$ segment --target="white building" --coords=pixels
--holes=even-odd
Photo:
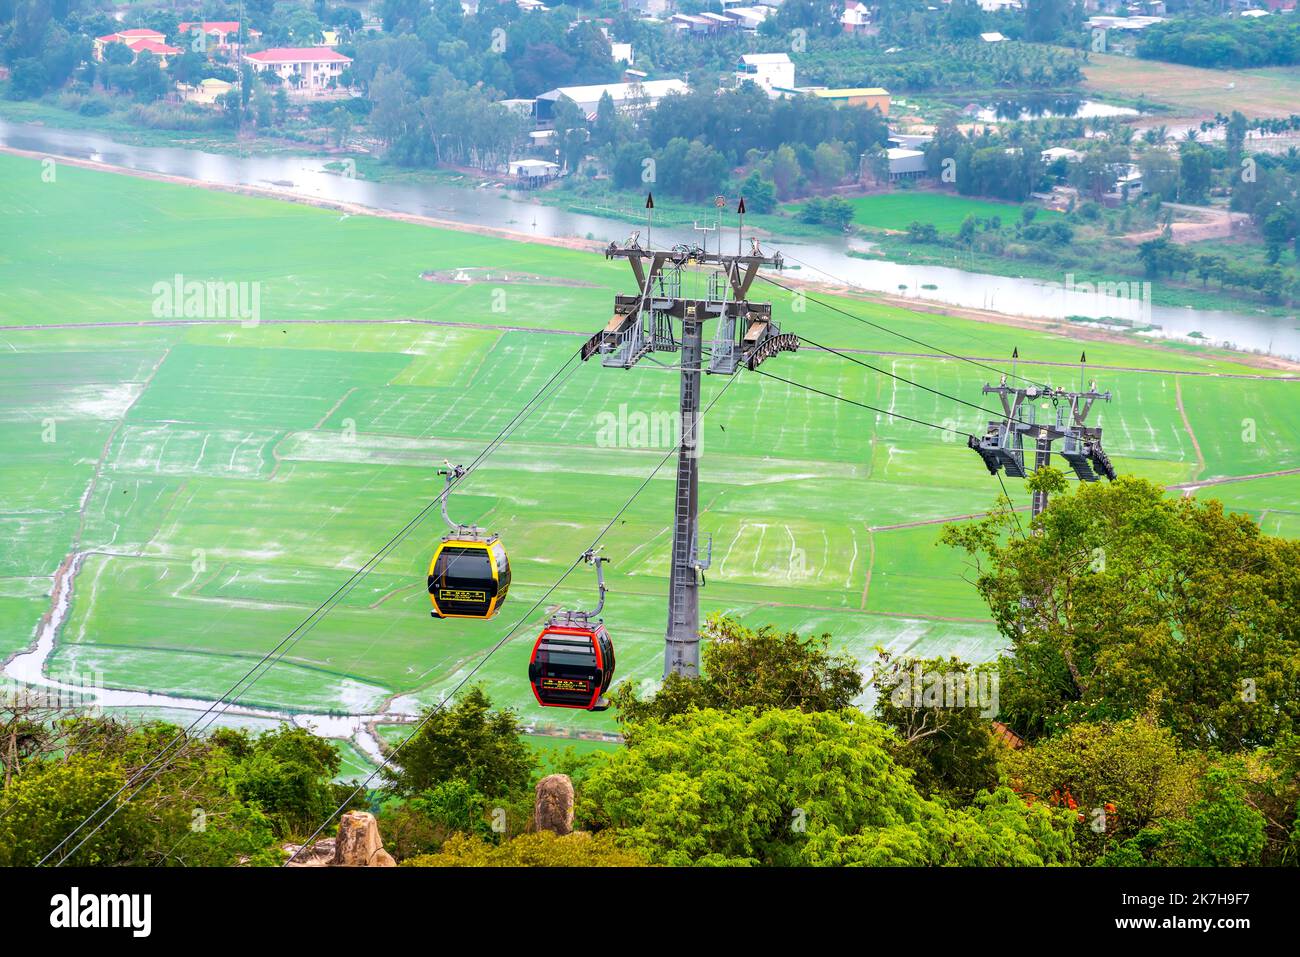
[[[870,11],[866,4],[856,0],[845,0],[844,10],[839,19],[845,33],[855,34],[867,32],[871,24]]]
[[[924,151],[901,148],[888,148],[887,153],[890,181],[907,178],[914,179],[925,175],[927,167]]]
[[[767,53],[763,54],[748,54],[742,55],[735,74],[738,82],[751,81],[770,92],[775,88],[790,89],[794,87],[795,67],[787,53]]]
[[[553,120],[555,107],[560,99],[566,99],[574,103],[588,120],[594,120],[599,103],[604,95],[608,94],[619,112],[628,112],[641,108],[654,108],[664,97],[675,94],[687,94],[690,87],[681,79],[649,80],[631,83],[603,84],[557,88],[537,96],[536,116],[539,121],[547,122]]]
[[[1043,162],[1049,164],[1059,159],[1064,159],[1070,162],[1078,162],[1083,158],[1083,154],[1079,151],[1063,147],[1051,147],[1042,151],[1040,155]]]
[[[518,159],[510,161],[508,168],[509,175],[513,177],[522,185],[529,187],[537,187],[559,176],[560,167],[557,163],[538,159]]]
[[[1100,29],[1105,30],[1112,29],[1124,31],[1139,31],[1157,23],[1164,22],[1164,18],[1153,16],[1138,16],[1130,17],[1108,16],[1095,16],[1086,21],[1085,26],[1091,29]]]
[[[741,29],[747,31],[756,31],[769,14],[769,8],[761,6],[732,6],[725,9],[725,15],[737,21]]]
[[[273,48],[244,55],[243,59],[255,70],[261,72],[269,71],[277,74],[287,83],[290,89],[307,93],[323,92],[336,87],[343,70],[352,63],[352,59],[331,48],[323,47]]]

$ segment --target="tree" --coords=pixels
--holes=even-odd
[[[238,755],[240,759],[229,769],[228,778],[232,790],[244,803],[258,807],[274,820],[281,836],[308,832],[335,810],[336,802],[331,782],[338,772],[341,760],[335,747],[309,730],[286,725],[252,739],[246,732],[223,730],[214,733],[213,742]]]
[[[347,110],[341,107],[335,107],[329,114],[327,118],[329,122],[331,140],[335,147],[342,147],[346,142],[353,128],[353,121],[352,114]]]
[[[1071,21],[1077,17],[1074,7],[1068,0],[1028,0],[1025,15],[1025,39],[1033,41],[1044,42],[1054,40]]]
[[[776,196],[774,184],[755,170],[748,175],[741,186],[741,194],[744,198],[749,211],[762,214],[771,212],[776,207]]]
[[[892,760],[893,733],[854,710],[808,713],[785,709],[730,711],[702,710],[644,722],[626,748],[610,755],[590,773],[576,811],[585,828],[617,831],[620,842],[658,864],[889,865],[1064,863],[1071,859],[1068,817],[1047,807],[1027,807],[1005,788],[981,801],[975,809],[956,811],[922,797],[910,783],[910,774]]]
[[[925,223],[914,221],[908,225],[906,232],[907,241],[911,243],[937,243],[939,239],[938,229],[931,223]]]
[[[304,808],[309,807],[311,825],[338,805],[330,783],[339,761],[333,745],[300,729],[284,729],[254,739],[243,732],[219,731],[206,738],[188,738],[160,768],[149,763],[184,731],[162,723],[131,725],[111,718],[63,715],[50,721],[51,740],[60,744],[57,756],[40,748],[30,749],[21,769],[4,790],[6,813],[0,816],[0,865],[34,865],[105,801],[117,812],[100,816],[105,825],[95,832],[85,829],[63,849],[70,852],[83,836],[88,839],[68,860],[73,865],[221,866],[278,864],[283,858],[276,837],[307,827]],[[294,796],[315,795],[315,802],[299,806]],[[259,782],[256,795],[241,792],[249,781]],[[125,792],[124,782],[133,778],[143,783]],[[157,774],[137,776],[145,766],[155,766]]]
[[[1174,155],[1162,149],[1152,149],[1144,152],[1139,161],[1144,189],[1149,194],[1165,198],[1172,198],[1177,196],[1180,176],[1178,158]]]
[[[554,119],[555,143],[558,152],[560,164],[566,170],[575,170],[587,152],[590,139],[590,133],[586,125],[586,119],[581,110],[574,102],[566,97],[561,97],[555,101]]]
[[[844,180],[848,170],[848,158],[842,144],[824,141],[815,148],[813,156],[813,171],[818,183],[824,186],[836,186]]]
[[[1137,835],[1143,828],[1184,817],[1194,799],[1197,768],[1194,757],[1183,752],[1169,730],[1161,727],[1148,715],[1115,722],[1083,723],[1072,726],[1060,735],[1006,755],[1005,762],[1018,790],[1039,800],[1071,805],[1078,813],[1077,841],[1084,861],[1091,861],[1114,845]]]
[[[770,176],[775,185],[777,196],[784,200],[797,195],[801,192],[803,175],[798,159],[792,147],[783,143],[772,156]]]
[[[731,618],[715,615],[709,618],[703,631],[702,674],[697,680],[670,675],[655,696],[642,701],[629,681],[619,685],[611,699],[627,735],[637,733],[633,726],[643,721],[682,713],[693,708],[738,709],[798,709],[811,712],[848,708],[864,688],[856,661],[846,655],[835,655],[829,649],[829,634],[801,638],[796,632],[782,632],[769,625],[754,631]]]
[[[1004,507],[983,521],[945,529],[944,540],[972,556],[977,584],[1013,654],[1002,659],[1000,694],[1003,718],[1017,731],[1032,738],[1080,721],[1120,720],[1149,712],[1184,746],[1227,752],[1266,746],[1300,726],[1300,700],[1294,692],[1300,671],[1300,542],[1265,536],[1247,515],[1227,514],[1218,500],[1170,499],[1159,485],[1122,475],[1114,484],[1080,483],[1074,495],[1055,493],[1030,537],[1013,537],[1014,520]],[[1065,485],[1059,471],[1040,470],[1041,475]]]
[[[123,778],[119,767],[104,764],[92,757],[79,756],[65,762],[49,762],[33,768],[3,791],[9,812],[0,820],[0,866],[34,866],[104,802],[109,801],[121,786]],[[119,863],[128,857],[144,826],[142,805],[126,805],[79,849],[69,863],[85,866]],[[64,850],[70,850],[77,844],[74,839]]]
[[[7,97],[14,100],[37,99],[44,94],[48,86],[48,76],[44,64],[37,58],[25,58],[17,61],[13,67]]]
[[[136,57],[135,63],[131,70],[132,74],[131,87],[137,99],[143,102],[151,102],[164,96],[169,88],[169,83],[159,64],[158,58],[148,51],[141,51]]]
[[[432,707],[423,715],[424,724],[402,748],[394,753],[384,773],[390,787],[396,794],[408,796],[432,789],[446,781],[461,779],[477,790],[489,796],[505,795],[526,787],[536,766],[536,757],[517,732],[517,717],[511,709],[491,710],[491,701],[478,686],[461,696],[451,708]]]
[[[882,651],[873,670],[872,686],[876,693],[875,713],[882,723],[896,731],[900,744],[894,751],[895,761],[913,771],[913,783],[924,795],[945,795],[967,805],[979,792],[993,789],[999,784],[999,760],[1002,749],[991,733],[991,716],[987,709],[996,702],[988,692],[997,682],[995,665],[973,666],[956,658],[942,659],[897,658]],[[960,698],[946,693],[961,690]]]
[[[1212,175],[1212,158],[1210,152],[1198,144],[1191,142],[1184,142],[1180,147],[1180,188],[1179,197],[1180,201],[1190,203],[1201,203],[1207,201]]]
[[[1258,866],[1266,843],[1264,816],[1248,803],[1242,768],[1234,762],[1213,767],[1201,778],[1200,786],[1201,796],[1185,818],[1144,829],[1102,858],[1099,863],[1109,866],[1136,866],[1213,867]]]

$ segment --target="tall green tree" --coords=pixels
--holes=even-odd
[[[383,772],[392,790],[399,795],[411,795],[430,790],[447,781],[460,778],[476,790],[493,797],[510,793],[527,787],[536,766],[536,757],[517,731],[517,715],[510,709],[493,710],[486,692],[476,686],[458,698],[450,708],[434,707],[425,712],[423,726],[393,756]]]
[[[965,551],[974,561],[977,586],[1014,653],[1002,658],[1001,705],[1004,718],[1019,733],[1035,737],[1078,721],[1119,720],[1150,711],[1184,746],[1231,752],[1269,745],[1280,736],[1296,731],[1300,710],[1300,542],[1265,536],[1249,516],[1227,513],[1219,501],[1167,497],[1162,487],[1123,475],[1114,483],[1080,483],[1075,494],[1054,494],[1032,537],[1014,535],[1014,518],[1004,507],[982,522],[947,528],[943,540]]]
[[[732,711],[702,710],[644,723],[625,749],[606,757],[588,776],[577,811],[585,828],[617,831],[619,840],[653,863],[676,865],[928,865],[1041,864],[1070,862],[1072,853],[1068,816],[1046,806],[1028,807],[1005,788],[980,800],[974,808],[956,811],[922,797],[891,755],[893,733],[854,710],[809,713],[785,709]]]
[[[797,709],[810,712],[839,710],[850,706],[863,689],[863,679],[854,658],[831,652],[829,634],[805,637],[768,626],[753,630],[726,616],[711,615],[703,631],[702,674],[697,680],[670,675],[651,698],[641,699],[630,681],[618,685],[611,700],[628,735],[637,733],[633,725],[651,718],[661,718],[694,709]]]

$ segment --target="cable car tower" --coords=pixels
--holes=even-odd
[[[982,393],[999,395],[1005,418],[990,421],[984,437],[968,437],[968,446],[977,452],[992,475],[997,475],[1000,468],[1010,476],[1023,478],[1027,475],[1024,455],[1027,439],[1034,449],[1034,469],[1048,465],[1055,441],[1064,443],[1059,452],[1081,481],[1094,482],[1102,475],[1113,482],[1117,473],[1102,445],[1102,427],[1085,424],[1096,400],[1111,401],[1112,392],[1098,392],[1095,379],[1084,392],[1083,381],[1086,358],[1085,352],[1080,358],[1080,390],[1072,391],[1045,385],[1008,386],[1005,373],[997,386],[985,384]],[[1036,518],[1047,506],[1047,492],[1034,491],[1031,513]],[[1013,352],[1013,372],[1018,353],[1018,349]]]
[[[581,354],[583,361],[599,356],[604,367],[628,369],[653,352],[680,352],[680,412],[681,436],[678,452],[664,675],[699,676],[699,591],[703,571],[711,564],[711,537],[702,557],[698,537],[698,482],[700,393],[701,373],[735,375],[741,366],[751,370],[778,352],[797,350],[798,337],[782,333],[772,318],[772,304],[749,299],[750,287],[760,267],[782,268],[782,255],[763,252],[757,239],[751,237],[747,253],[741,235],[736,255],[722,253],[720,227],[717,251],[709,251],[706,230],[703,245],[680,244],[668,249],[649,248],[649,220],[646,247],[639,245],[640,230],[622,244],[611,243],[604,252],[607,259],[627,259],[637,283],[637,293],[615,295],[614,313],[607,325],[584,344]],[[688,269],[708,269],[707,286],[683,292],[683,273]],[[716,319],[707,367],[703,366],[704,325]],[[744,198],[737,207],[743,233]],[[652,215],[653,197],[648,195],[645,209]]]

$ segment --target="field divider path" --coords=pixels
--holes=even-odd
[[[1191,441],[1197,460],[1197,469],[1192,477],[1194,481],[1206,470],[1206,461],[1198,440],[1184,406],[1180,381],[1175,377],[1176,406],[1186,431]]]

